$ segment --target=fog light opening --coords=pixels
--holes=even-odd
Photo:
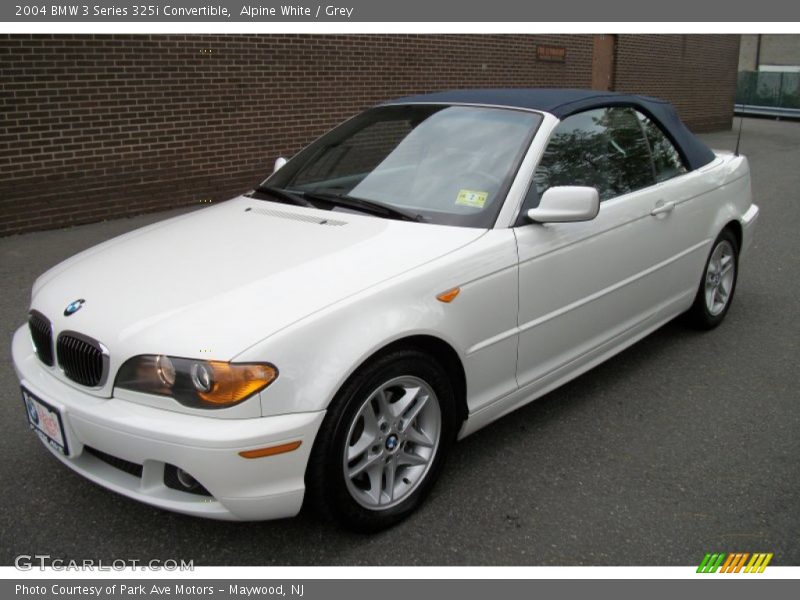
[[[200,485],[198,481],[192,476],[187,472],[180,468],[176,468],[176,476],[180,484],[188,490],[193,490],[197,489]]]
[[[172,464],[165,464],[164,475],[164,485],[169,488],[186,493],[211,497],[211,493],[196,479],[188,472]]]

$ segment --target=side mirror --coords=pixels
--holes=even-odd
[[[281,168],[288,162],[286,158],[282,157],[280,157],[276,159],[274,164],[273,173],[277,172],[280,168]]]
[[[556,186],[547,189],[542,196],[538,207],[528,210],[527,215],[529,220],[540,223],[557,222],[571,222],[588,221],[594,219],[599,211],[599,193],[594,187],[574,186]]]

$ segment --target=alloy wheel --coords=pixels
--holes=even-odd
[[[734,284],[736,264],[734,250],[731,244],[726,240],[721,240],[715,248],[709,260],[706,272],[704,296],[707,310],[711,315],[716,316],[723,312],[728,304]]]
[[[385,510],[397,505],[410,496],[425,478],[435,458],[442,431],[442,417],[438,399],[432,388],[424,380],[411,376],[401,376],[385,382],[370,394],[357,412],[349,428],[343,455],[344,476],[349,494],[362,506],[371,510]]]

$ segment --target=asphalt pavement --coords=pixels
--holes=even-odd
[[[347,533],[306,516],[280,521],[253,523],[215,522],[163,512],[104,490],[70,471],[49,454],[28,427],[10,359],[11,334],[26,318],[31,284],[39,273],[82,248],[174,213],[163,213],[60,230],[0,238],[0,277],[3,283],[0,310],[0,542],[0,564],[10,565],[19,554],[45,554],[64,559],[181,559],[209,565],[693,565],[708,551],[774,552],[774,565],[800,565],[800,305],[800,123],[747,119],[741,149],[751,160],[754,196],[761,209],[754,248],[742,263],[735,301],[721,328],[701,334],[675,321],[596,369],[457,444],[443,475],[427,503],[407,521],[389,531],[371,537]],[[736,131],[701,136],[714,148],[733,149]]]

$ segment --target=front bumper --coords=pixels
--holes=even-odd
[[[13,364],[21,384],[31,392],[57,409],[62,417],[70,455],[65,456],[45,444],[63,463],[92,481],[128,497],[165,509],[192,515],[226,520],[261,520],[294,516],[301,508],[304,492],[304,472],[315,436],[324,416],[324,411],[245,419],[225,419],[184,414],[137,404],[115,398],[105,399],[86,394],[56,379],[44,369],[36,356],[26,327],[21,327],[14,335],[12,346]],[[167,487],[164,482],[165,465],[174,465],[189,473],[207,489],[211,496],[202,496]],[[242,458],[239,452],[301,440],[300,447],[291,452],[254,459]],[[141,466],[141,477],[122,470],[86,451],[87,447]]]

